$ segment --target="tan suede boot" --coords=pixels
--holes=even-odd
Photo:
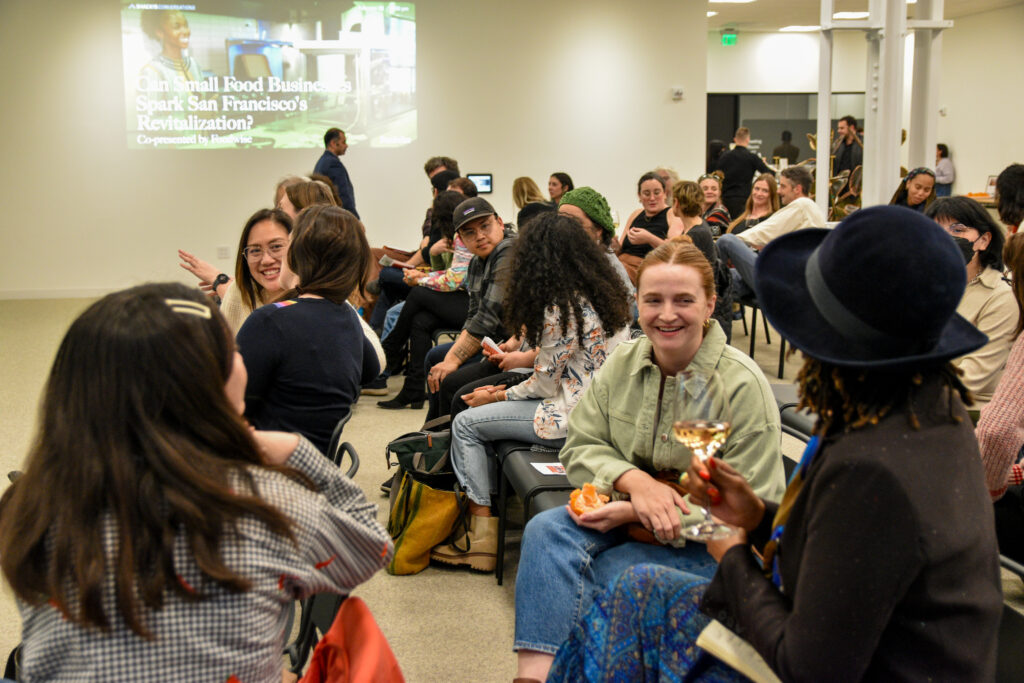
[[[470,527],[468,533],[454,544],[439,545],[431,551],[431,559],[442,563],[454,565],[465,565],[475,570],[486,572],[492,572],[496,569],[497,553],[497,541],[498,517],[486,517],[471,515],[470,520]],[[466,548],[468,542],[468,552],[463,552],[455,547]]]

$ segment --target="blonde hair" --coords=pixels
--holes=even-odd
[[[752,187],[758,182],[764,181],[768,184],[769,192],[769,202],[771,206],[771,213],[778,211],[780,207],[780,202],[777,189],[777,184],[774,175],[770,173],[763,173],[753,182]],[[753,208],[753,195],[751,193],[746,202],[744,212],[729,224],[727,232],[732,233],[734,228],[745,222]]]
[[[703,193],[698,183],[687,180],[683,180],[674,184],[672,188],[672,193],[673,199],[678,203],[678,208],[682,215],[691,217],[703,214],[704,200]]]
[[[534,202],[545,202],[547,201],[541,192],[537,184],[530,177],[518,177],[513,182],[512,190],[514,203],[518,209],[521,209],[527,204]]]

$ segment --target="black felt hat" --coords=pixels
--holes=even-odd
[[[812,357],[835,365],[885,369],[905,369],[957,358],[984,345],[988,338],[955,311],[966,287],[965,263],[954,241],[935,222],[914,211],[894,206],[879,206],[856,211],[833,229],[802,229],[773,239],[757,258],[755,285],[758,301],[766,317],[792,345]]]

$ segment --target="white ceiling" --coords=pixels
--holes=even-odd
[[[708,19],[708,31],[719,31],[726,28],[733,28],[739,31],[775,31],[784,26],[793,25],[819,25],[820,9],[820,0],[757,0],[742,4],[728,3],[707,3],[708,11],[718,11],[718,15]],[[944,0],[944,18],[951,19],[995,9],[1021,4],[1021,0]],[[835,0],[834,11],[868,11],[868,0]],[[908,5],[908,16],[913,17],[914,5]]]

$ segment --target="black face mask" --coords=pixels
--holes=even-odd
[[[953,238],[961,252],[966,264],[972,260],[975,253],[974,246],[974,242],[962,237],[953,237]]]

